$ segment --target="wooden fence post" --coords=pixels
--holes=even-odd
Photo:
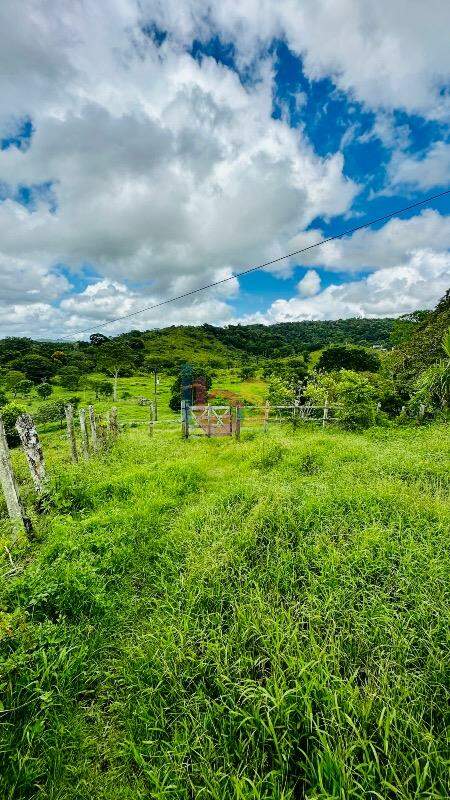
[[[329,406],[328,395],[325,400],[324,406],[323,419],[323,427],[325,427],[327,422],[329,409]]]
[[[232,436],[233,434],[233,417],[232,408],[233,407],[229,406],[229,435]]]
[[[424,419],[426,407],[425,404],[420,404],[419,409],[419,419],[422,420]]]
[[[189,437],[189,406],[186,400],[181,400],[181,414],[182,430],[182,434],[183,438],[188,439]]]
[[[32,417],[26,413],[19,416],[16,422],[16,428],[19,434],[22,446],[25,453],[32,478],[37,491],[40,495],[44,489],[46,478],[46,474],[43,453],[38,434]]]
[[[6,502],[8,514],[16,533],[25,530],[28,534],[32,533],[31,521],[25,516],[13,470],[10,458],[8,446],[2,418],[0,414],[0,480],[3,490]]]
[[[268,429],[269,418],[270,410],[270,404],[268,400],[267,400],[265,404],[264,411],[264,432],[267,433]]]
[[[208,403],[207,410],[207,436],[211,438],[211,409],[209,404]]]
[[[149,435],[153,437],[154,429],[154,422],[155,418],[154,413],[154,403],[150,401],[149,410]]]
[[[88,409],[91,432],[92,449],[93,447],[94,452],[98,452],[98,445],[97,428],[95,414],[93,406],[89,405]]]
[[[78,458],[76,442],[74,427],[73,416],[73,407],[70,403],[65,406],[65,411],[67,427],[67,432],[68,438],[70,445],[71,455],[71,459],[73,463],[78,463]]]
[[[84,459],[87,460],[89,457],[89,442],[86,424],[86,409],[82,407],[79,411],[79,416],[81,436],[82,446],[82,451]]]
[[[240,440],[241,417],[241,407],[239,403],[236,406],[235,412],[236,416],[235,429],[235,436],[236,440]]]
[[[108,416],[108,432],[111,438],[113,439],[117,438],[119,430],[118,425],[117,411],[117,407],[113,406],[110,410]]]

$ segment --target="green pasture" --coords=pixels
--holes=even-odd
[[[0,659],[0,798],[7,800],[234,800],[435,800],[449,797],[448,768],[449,450],[446,426],[374,428],[363,434],[349,434],[332,428],[274,425],[267,432],[245,429],[245,419],[241,439],[181,439],[178,430],[158,429],[152,438],[143,427],[126,429],[110,450],[78,465],[70,465],[64,431],[42,434],[49,478],[45,513],[38,513],[23,453],[12,451],[20,489],[35,526],[35,539],[14,541],[1,502]],[[150,393],[149,379],[120,379],[119,392]],[[120,401],[120,419],[138,412],[135,403]],[[160,383],[162,408],[167,401],[169,380]],[[259,398],[259,381],[249,389]]]

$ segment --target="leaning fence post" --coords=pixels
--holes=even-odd
[[[325,427],[327,422],[329,409],[329,406],[328,395],[325,400],[324,406],[323,419],[323,427]]]
[[[97,428],[95,414],[93,406],[89,405],[88,409],[91,432],[92,445],[94,452],[98,452],[98,445]]]
[[[89,442],[86,424],[86,409],[82,407],[79,411],[79,416],[81,436],[83,457],[86,461],[89,457]]]
[[[236,440],[240,440],[241,415],[241,409],[240,404],[237,404],[236,407],[235,412],[236,416],[235,429],[235,436]]]
[[[419,419],[422,420],[424,419],[426,407],[425,404],[421,403],[419,407]]]
[[[154,429],[154,403],[150,401],[149,410],[149,435],[153,437]]]
[[[118,424],[117,411],[117,407],[113,406],[110,410],[108,416],[108,432],[112,439],[117,438],[118,434]]]
[[[25,516],[13,470],[10,458],[8,446],[2,418],[0,414],[0,480],[3,490],[6,502],[8,514],[12,522],[15,533],[24,530],[29,534],[32,533],[31,521]]]
[[[70,445],[71,455],[71,459],[73,463],[77,463],[78,459],[76,441],[74,428],[73,415],[73,407],[70,403],[65,406],[65,411],[67,427],[67,433]]]
[[[42,493],[46,480],[46,476],[43,453],[38,434],[32,417],[26,413],[19,416],[16,422],[16,429],[17,429],[35,487],[38,493]]]

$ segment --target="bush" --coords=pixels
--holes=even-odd
[[[100,396],[106,397],[113,395],[113,385],[111,381],[103,380],[91,380],[87,383],[95,393],[96,399],[98,400]]]
[[[81,374],[78,368],[73,366],[67,366],[60,370],[59,375],[59,381],[61,386],[70,390],[74,390],[78,389],[80,381]]]
[[[346,429],[351,430],[363,429],[375,424],[376,416],[376,406],[374,400],[375,393],[367,378],[353,374],[346,370],[346,374],[339,385],[337,394],[338,398],[337,417],[338,422]]]
[[[279,377],[272,375],[268,387],[268,400],[273,405],[288,405],[293,403],[293,393],[291,388]]]
[[[25,379],[18,382],[16,387],[17,393],[23,396],[28,396],[33,388],[33,382],[29,380]]]
[[[309,399],[313,405],[322,405],[327,398],[331,405],[336,404],[336,418],[343,427],[350,430],[362,429],[374,424],[376,419],[376,391],[367,377],[349,370],[341,370],[337,372],[318,376],[308,384],[305,390],[305,397]]]
[[[414,386],[415,391],[409,406],[416,413],[421,405],[425,405],[431,412],[442,411],[449,408],[450,404],[450,359],[440,362],[426,369],[418,378]]]
[[[52,402],[47,402],[39,406],[34,416],[37,423],[60,422],[61,424],[65,417],[65,403],[61,400],[57,400]]]
[[[246,381],[254,377],[255,375],[255,367],[248,365],[246,365],[241,368],[239,376],[241,381]]]
[[[36,388],[36,394],[41,398],[45,400],[49,398],[51,395],[53,390],[52,389],[51,385],[47,383],[41,383],[43,384],[39,384]]]
[[[9,403],[2,408],[1,413],[2,418],[8,444],[11,448],[20,445],[20,438],[16,430],[15,425],[16,421],[21,414],[26,413],[26,409],[21,405],[14,403]]]

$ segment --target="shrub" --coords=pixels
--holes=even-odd
[[[61,424],[65,416],[65,403],[61,400],[57,400],[52,402],[48,402],[39,406],[34,416],[37,423],[60,422]]]
[[[101,395],[105,397],[113,395],[113,386],[112,382],[105,380],[90,380],[89,385],[94,392],[97,400],[98,400]]]
[[[312,405],[322,405],[327,398],[331,405],[336,404],[336,416],[339,423],[346,429],[362,429],[374,424],[376,417],[376,401],[377,393],[367,377],[350,370],[342,370],[338,372],[315,376],[317,377],[309,383],[305,390],[305,397],[312,401]]]
[[[78,368],[73,366],[67,366],[60,370],[59,375],[59,381],[62,386],[70,390],[76,390],[78,387],[80,382],[81,374]]]
[[[41,398],[45,400],[49,398],[52,393],[52,388],[50,384],[46,383],[41,383],[43,384],[39,384],[36,388],[36,394]]]
[[[19,381],[16,387],[17,393],[23,396],[28,396],[33,388],[33,382],[24,378],[23,380]]]
[[[293,393],[291,388],[279,377],[272,375],[268,387],[268,400],[273,405],[287,405],[293,403]]]
[[[376,414],[376,406],[374,400],[375,393],[367,378],[353,374],[348,370],[338,386],[338,400],[339,404],[336,415],[339,422],[343,427],[349,430],[363,429],[375,424]]]
[[[9,446],[14,447],[20,444],[20,439],[15,427],[16,421],[21,414],[26,413],[26,409],[21,405],[14,403],[8,403],[2,408],[1,412],[7,440]]]

